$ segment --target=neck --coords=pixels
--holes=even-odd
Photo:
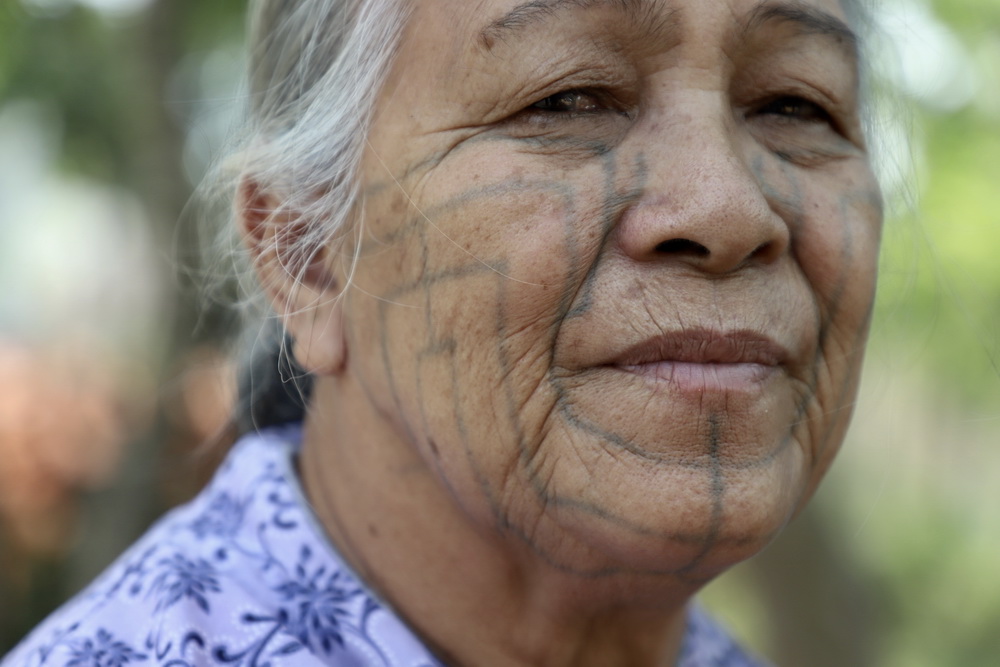
[[[317,382],[312,403],[328,409],[309,411],[299,465],[305,490],[320,519],[342,556],[408,623],[443,660],[456,665],[665,665],[675,663],[685,625],[685,605],[694,591],[692,585],[650,579],[648,575],[584,576],[563,571],[543,562],[520,541],[493,527],[476,526],[461,509],[438,475],[385,417],[377,414],[358,386],[343,380],[327,378]]]

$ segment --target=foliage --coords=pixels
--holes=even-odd
[[[62,157],[66,170],[138,188],[132,177],[146,127],[142,118],[136,118],[137,97],[147,94],[150,60],[163,59],[166,66],[176,66],[184,54],[202,54],[241,39],[244,2],[237,0],[215,0],[206,3],[193,0],[158,0],[145,15],[110,17],[75,3],[55,15],[29,12],[23,4],[14,0],[0,6],[0,40],[8,57],[0,60],[0,100],[27,98],[42,102],[59,113],[63,143]],[[171,91],[152,91],[157,105],[165,102]],[[163,49],[149,33],[151,28],[170,46]]]

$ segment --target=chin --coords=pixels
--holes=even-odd
[[[797,508],[809,477],[797,449],[789,448],[765,466],[735,466],[731,469],[670,467],[663,464],[626,472],[624,463],[574,490],[565,485],[539,492],[542,519],[533,521],[534,531],[520,535],[535,553],[560,570],[588,576],[633,575],[700,584],[762,550],[785,525]]]

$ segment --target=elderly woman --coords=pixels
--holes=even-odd
[[[874,292],[882,209],[862,130],[857,0],[265,0],[254,7],[249,140],[240,156],[235,215],[261,289],[293,343],[289,352],[313,380],[303,424],[260,429],[242,439],[201,497],[167,516],[97,582],[38,629],[4,665],[755,665],[690,602],[711,578],[762,549],[810,497],[841,444],[854,400]]]

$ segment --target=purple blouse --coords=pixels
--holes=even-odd
[[[326,537],[302,491],[292,463],[302,434],[298,426],[269,430],[242,438],[199,497],[167,514],[86,589],[48,618],[0,662],[1,667],[123,667],[127,665],[275,667],[318,666],[436,667],[442,664],[405,625],[346,565]],[[691,611],[678,667],[760,667],[712,621],[696,608]]]

